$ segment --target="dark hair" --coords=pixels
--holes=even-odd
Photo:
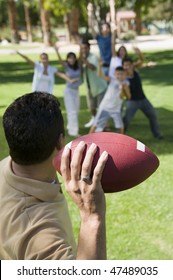
[[[56,146],[58,148],[58,144],[59,138],[61,134],[64,135],[64,123],[60,108],[60,104],[56,98],[56,97],[47,93],[39,92],[32,92],[24,95],[16,99],[6,110],[3,116],[3,125],[7,142],[8,142],[11,158],[17,163],[23,165],[27,165],[40,163],[48,158],[52,153]]]
[[[110,29],[111,28],[109,23],[104,21],[102,21],[100,25],[101,29],[103,25],[105,25]]]
[[[67,55],[67,59],[72,56],[76,59],[75,63],[72,65],[69,64],[67,60],[66,61],[69,67],[73,69],[74,70],[80,69],[79,68],[79,64],[75,53],[71,52],[70,51]]]
[[[48,60],[48,54],[44,52],[40,54],[40,57],[43,55],[47,57]]]
[[[83,38],[81,42],[81,44],[86,45],[90,48],[90,44],[88,40],[85,38]]]
[[[115,71],[119,71],[124,72],[124,68],[121,66],[119,66],[115,68]]]
[[[133,61],[131,57],[125,57],[122,62],[124,65],[124,62],[131,62],[129,63],[133,64]]]
[[[123,48],[124,49],[126,53],[125,58],[127,55],[127,48],[126,50],[125,46],[121,45],[123,46],[120,46],[117,52],[117,56],[120,56],[120,50]]]

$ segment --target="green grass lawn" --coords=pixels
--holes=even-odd
[[[150,131],[148,121],[141,112],[138,112],[128,130],[128,135],[138,139],[144,143],[157,154],[160,161],[160,167],[150,178],[135,188],[120,193],[106,194],[107,206],[107,241],[108,259],[144,259],[173,260],[173,73],[173,50],[168,51],[145,52],[145,59],[154,61],[158,64],[152,68],[144,68],[139,71],[143,79],[144,91],[149,99],[155,107],[157,111],[162,131],[165,137],[164,141],[159,141],[154,139]],[[7,106],[17,97],[31,91],[31,82],[33,73],[33,69],[20,57],[16,55],[0,55],[0,79],[1,83],[0,88],[0,160],[8,155],[8,148],[5,139],[2,127],[2,115]],[[81,109],[79,114],[80,128],[80,134],[87,134],[88,130],[84,128],[84,123],[89,120],[90,114],[86,105],[85,92],[85,88],[82,84],[81,89]],[[78,211],[72,201],[68,198],[70,211],[74,227],[74,232],[77,240],[80,220]],[[66,122],[66,115],[63,102],[64,81],[56,78],[56,84],[54,90],[54,94],[59,98],[62,108],[64,117]],[[52,53],[49,55],[51,64],[57,66],[56,55]],[[37,60],[39,55],[30,54],[30,58]],[[69,142],[71,138],[67,137],[65,141]],[[112,130],[114,129],[111,121],[110,123]]]

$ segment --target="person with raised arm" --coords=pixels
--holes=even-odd
[[[66,75],[71,79],[76,79],[76,82],[70,83],[67,80],[64,92],[64,102],[67,114],[67,125],[68,135],[74,137],[79,137],[79,127],[78,116],[80,105],[79,87],[82,83],[81,74],[81,69],[80,64],[77,58],[75,53],[71,52],[67,53],[66,60],[64,62],[59,51],[59,47],[55,45],[55,50],[57,54],[59,61],[61,64],[63,68]]]
[[[32,60],[27,56],[18,51],[16,53],[26,60],[34,69],[34,72],[32,84],[32,91],[42,91],[51,94],[53,93],[53,89],[55,81],[55,75],[61,78],[70,83],[76,82],[76,79],[70,79],[68,76],[61,72],[59,72],[57,68],[49,64],[49,58],[47,53],[41,53],[40,56],[40,61],[37,61],[35,62]]]
[[[119,47],[117,51],[116,50],[116,43],[115,37],[116,33],[116,27],[114,27],[114,30],[115,32],[112,33],[112,55],[110,63],[109,71],[108,75],[109,77],[114,79],[115,77],[114,73],[116,68],[117,67],[122,66],[123,62],[123,59],[127,57],[128,55],[128,53],[126,47],[122,45]],[[134,61],[133,64],[135,68],[139,68],[142,67],[144,61],[144,57],[142,53],[138,47],[133,47],[133,49],[135,53],[137,56],[137,60]]]
[[[102,60],[102,69],[105,75],[108,75],[109,68],[112,55],[112,36],[111,27],[108,22],[102,22],[100,28],[100,32],[98,32],[95,30],[94,21],[94,11],[92,3],[89,3],[87,7],[88,13],[88,24],[92,34],[93,38],[97,41],[100,53],[100,56]]]
[[[86,94],[88,106],[90,110],[91,114],[91,118],[88,123],[85,124],[85,127],[92,127],[97,110],[97,109],[100,103],[104,96],[105,92],[107,88],[107,82],[99,77],[98,74],[98,70],[99,60],[98,56],[91,52],[90,51],[90,44],[87,40],[83,40],[81,43],[80,48],[80,59],[83,72],[83,77],[87,90],[87,96]]]

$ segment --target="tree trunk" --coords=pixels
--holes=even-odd
[[[28,42],[32,42],[33,41],[32,38],[32,31],[31,20],[29,10],[29,3],[25,1],[24,4],[25,18],[26,24],[27,34]]]
[[[19,37],[17,25],[17,13],[16,6],[14,0],[7,0],[7,4],[8,12],[9,21],[11,32],[11,39],[12,43],[18,44],[19,42]]]
[[[139,36],[141,34],[142,26],[141,11],[141,6],[137,6],[137,8],[136,6],[134,10],[136,14],[136,31]]]
[[[66,14],[64,17],[64,24],[67,31],[67,41],[74,42],[74,43],[78,43],[79,41],[79,31],[78,33],[79,25],[79,9],[77,8],[73,8],[70,13]]]
[[[40,0],[40,15],[42,28],[43,36],[43,41],[46,46],[50,46],[52,45],[51,38],[51,27],[50,23],[49,12],[44,9],[44,0]]]
[[[70,15],[66,14],[64,16],[63,23],[64,21],[64,26],[67,32],[67,37],[66,38],[67,42],[70,42],[70,35],[69,20],[69,16]]]
[[[115,5],[115,0],[109,0],[110,11],[111,23],[112,23],[116,24],[116,20]]]

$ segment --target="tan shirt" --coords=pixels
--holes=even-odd
[[[9,157],[0,162],[0,258],[8,260],[31,260],[38,259],[40,260],[47,259],[61,260],[76,259],[76,248],[66,201],[59,184],[52,184],[16,176],[12,171],[11,166],[11,158]]]

